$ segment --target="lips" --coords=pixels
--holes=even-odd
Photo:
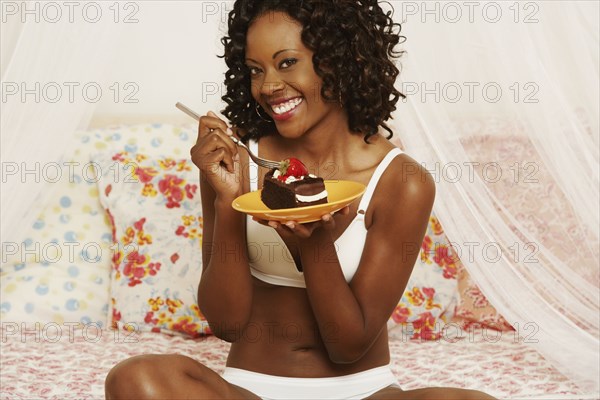
[[[291,117],[293,113],[304,100],[302,97],[298,97],[275,103],[271,103],[270,106],[272,113],[272,117],[276,120],[283,120],[287,119]]]

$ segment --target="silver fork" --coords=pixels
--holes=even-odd
[[[252,152],[245,144],[233,136],[229,136],[232,141],[238,146],[246,150],[252,160],[257,164],[267,169],[280,168],[280,162],[269,160],[259,157]],[[176,107],[193,118],[198,121],[201,117],[199,115],[181,103],[176,103]]]

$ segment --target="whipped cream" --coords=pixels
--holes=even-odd
[[[290,184],[297,181],[303,181],[306,176],[296,177],[291,175],[283,182],[286,184]],[[276,179],[281,176],[280,172],[277,168],[273,174],[273,178]],[[313,174],[307,174],[308,177],[312,178],[316,178],[318,177]]]
[[[317,194],[309,196],[300,195],[296,195],[296,199],[300,202],[304,202],[305,203],[317,201],[327,197],[328,195],[327,191],[325,190]]]
[[[290,177],[286,178],[285,183],[288,184],[298,181],[300,181],[304,179],[304,176],[303,176],[299,178],[292,176],[288,176]]]

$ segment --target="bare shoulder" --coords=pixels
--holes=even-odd
[[[387,187],[396,192],[397,195],[410,196],[416,200],[428,203],[433,201],[435,197],[435,186],[434,179],[426,168],[404,152],[402,154],[395,158],[390,166],[390,172],[386,178],[389,180]]]
[[[393,159],[382,176],[374,198],[377,202],[387,204],[392,203],[404,206],[402,207],[382,207],[390,212],[397,212],[402,213],[409,212],[424,213],[429,214],[434,202],[436,191],[434,179],[424,166],[405,153],[404,152]]]
[[[410,246],[419,247],[423,239],[432,211],[436,193],[434,179],[424,167],[405,152],[393,158],[380,178],[372,198],[365,221],[371,235],[371,238],[379,243],[378,251],[382,251],[382,245],[387,242],[389,249],[394,249],[398,246]]]
[[[374,196],[386,199],[403,199],[425,204],[432,203],[435,197],[435,186],[434,179],[424,166],[402,150],[402,153],[392,159],[391,163],[387,167],[380,179]],[[375,147],[378,154],[377,158],[381,159],[393,149],[397,147],[393,143],[381,136],[376,135],[371,139]]]

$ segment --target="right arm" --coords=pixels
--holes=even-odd
[[[250,317],[253,287],[248,261],[244,215],[231,208],[231,203],[241,192],[241,176],[239,162],[233,161],[238,149],[228,137],[226,124],[213,114],[201,118],[197,144],[191,149],[192,161],[200,168],[200,184],[203,218],[202,256],[203,262],[202,274],[198,290],[198,305],[206,318],[214,334],[221,339],[232,342],[239,338]]]

